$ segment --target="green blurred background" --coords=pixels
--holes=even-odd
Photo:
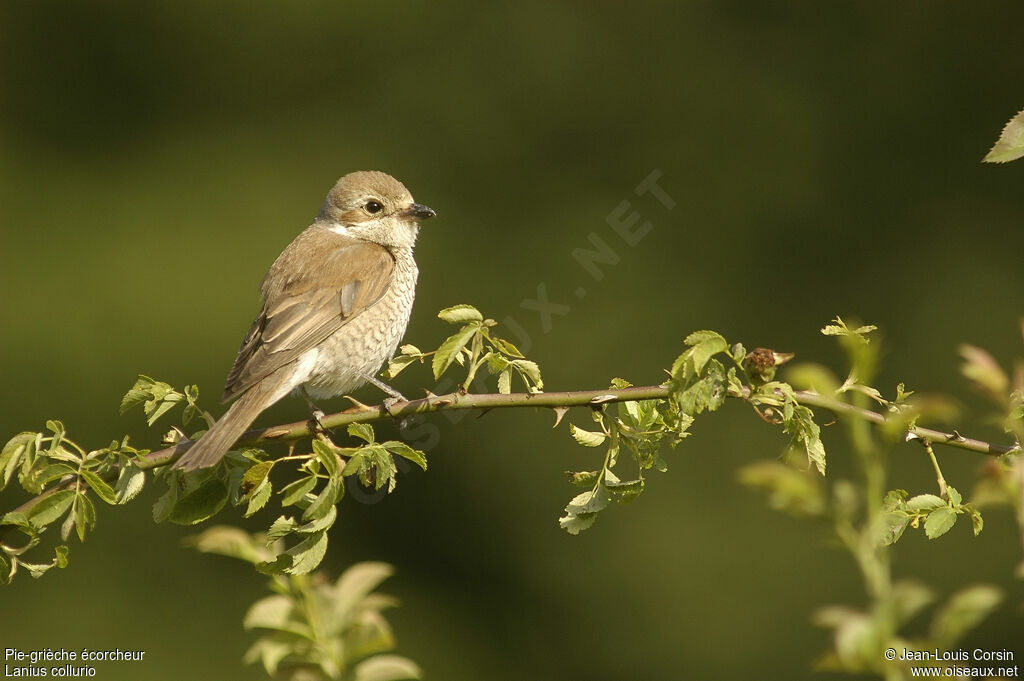
[[[842,368],[838,351],[816,331],[836,313],[880,324],[887,344],[880,387],[950,392],[962,402],[964,431],[1000,438],[957,372],[956,345],[982,344],[1005,361],[1023,353],[1017,320],[1024,311],[1024,163],[995,167],[978,163],[1007,119],[1023,105],[1019,46],[1008,27],[1024,24],[1022,3],[686,2],[471,3],[467,2],[5,2],[0,3],[0,281],[6,304],[0,341],[0,437],[61,417],[78,441],[98,447],[125,431],[148,443],[139,414],[119,418],[117,402],[140,371],[175,384],[198,383],[211,409],[256,306],[256,285],[276,255],[309,221],[337,176],[363,167],[389,171],[440,215],[425,226],[417,252],[422,274],[408,341],[433,348],[448,331],[435,312],[464,301],[522,326],[549,389],[600,388],[613,376],[657,383],[692,329],[713,328],[750,346],[767,345]],[[827,678],[809,670],[829,636],[809,623],[814,608],[827,603],[864,603],[858,575],[847,555],[826,545],[823,529],[768,511],[761,497],[736,484],[738,466],[779,454],[785,440],[735,404],[699,424],[637,504],[611,510],[579,538],[565,535],[554,522],[573,491],[560,472],[594,463],[545,412],[503,411],[454,423],[440,416],[428,473],[410,472],[382,504],[344,503],[324,567],[334,575],[358,559],[389,560],[399,572],[384,586],[404,602],[391,616],[402,652],[420,662],[430,679],[554,680]],[[129,508],[102,509],[91,541],[72,547],[72,568],[0,591],[0,647],[117,647],[147,650],[144,664],[101,664],[101,679],[264,678],[239,662],[252,636],[240,629],[243,613],[265,584],[246,565],[178,548],[188,529],[152,523],[153,489]],[[996,581],[1012,596],[970,643],[1022,653],[1021,587],[1008,577],[1021,552],[1009,514],[992,512],[977,540],[962,526],[936,544],[908,535],[896,552],[896,575],[921,575],[943,595],[969,581]],[[920,449],[899,446],[891,486],[930,491],[935,479]],[[634,248],[624,245],[605,220],[624,199],[654,227]],[[597,282],[571,256],[595,233],[621,257]],[[975,477],[978,456],[942,450],[947,477],[964,490]],[[520,305],[544,284],[549,299],[571,307],[544,331],[539,314]],[[633,188],[654,170],[677,205],[671,210]],[[853,472],[838,430],[826,434],[835,476]],[[412,368],[395,385],[410,396],[433,384],[426,369]],[[302,400],[285,400],[260,422],[304,418]],[[227,509],[218,520],[239,524],[239,512]]]

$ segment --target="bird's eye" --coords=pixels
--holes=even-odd
[[[366,203],[364,207],[367,212],[371,214],[376,214],[383,210],[383,206],[379,202],[374,200],[371,200]]]

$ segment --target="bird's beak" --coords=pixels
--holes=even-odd
[[[436,212],[428,206],[422,204],[414,203],[400,213],[404,216],[418,221],[427,219],[436,216]]]

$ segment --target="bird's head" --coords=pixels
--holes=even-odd
[[[415,243],[420,221],[435,216],[435,212],[429,207],[414,202],[412,195],[402,183],[385,173],[377,171],[357,171],[343,176],[329,192],[317,218],[333,230],[350,236],[390,247],[412,247]]]

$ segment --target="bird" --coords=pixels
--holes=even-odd
[[[297,392],[311,402],[347,394],[370,382],[395,399],[405,398],[374,376],[384,362],[393,356],[410,319],[419,272],[412,253],[422,221],[436,216],[435,210],[416,202],[404,184],[381,171],[357,171],[342,176],[329,192],[312,224],[298,235],[277,258],[260,284],[262,306],[244,339],[226,381],[222,402],[233,402],[226,412],[173,465],[184,472],[215,466],[260,413],[290,393]]]

